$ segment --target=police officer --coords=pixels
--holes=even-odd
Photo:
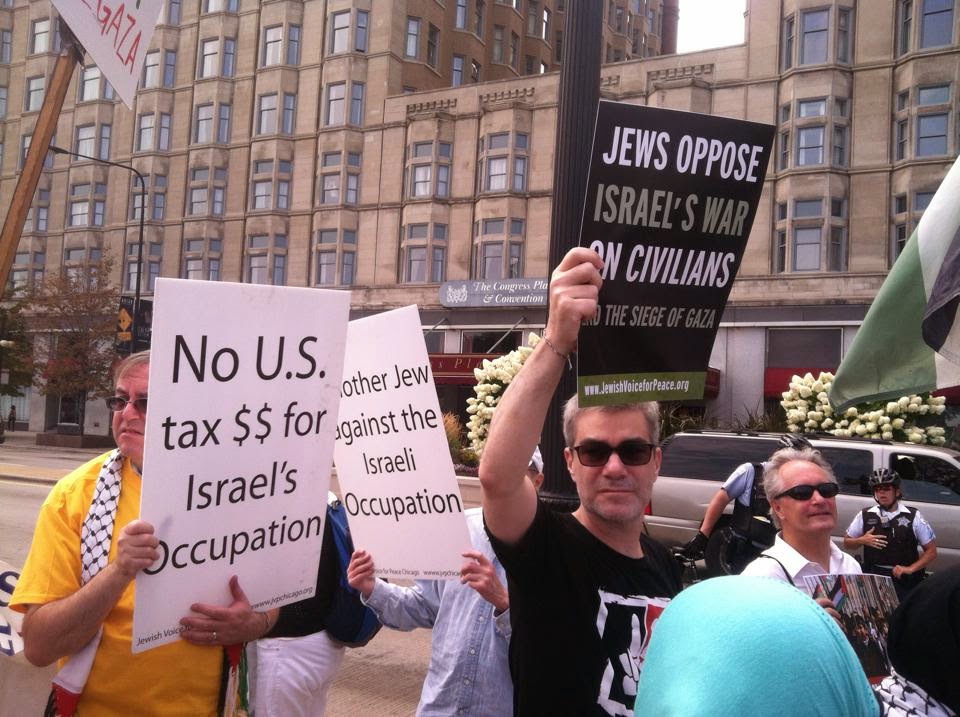
[[[934,530],[917,510],[902,503],[901,478],[897,472],[886,468],[879,468],[871,474],[868,481],[878,505],[863,510],[855,516],[846,532],[844,547],[851,550],[863,546],[863,572],[892,577],[897,594],[900,600],[925,577],[925,567],[934,560],[937,554]]]
[[[724,572],[737,573],[765,549],[773,544],[776,530],[769,518],[769,504],[764,493],[762,480],[765,463],[743,463],[734,470],[709,503],[698,533],[682,549],[684,556],[690,559],[702,558],[711,535],[727,504],[731,501],[735,501],[731,526],[721,538],[728,547],[722,552],[730,559],[722,567]],[[810,449],[811,445],[805,437],[794,434],[783,434],[779,440],[779,448]]]

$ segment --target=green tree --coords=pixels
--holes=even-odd
[[[78,423],[83,433],[85,401],[109,395],[111,391],[111,369],[116,357],[114,341],[119,293],[111,281],[112,261],[105,256],[99,262],[76,268],[70,266],[60,275],[49,276],[24,299],[24,311],[36,336],[33,355],[33,382],[40,394],[76,401]]]

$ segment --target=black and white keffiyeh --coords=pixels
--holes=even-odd
[[[98,478],[90,508],[81,529],[81,584],[86,584],[101,570],[107,566],[116,515],[121,489],[121,477],[124,458],[118,449],[112,452],[103,464]]]
[[[881,717],[954,717],[955,713],[917,685],[894,671],[878,685],[874,689],[881,707]]]

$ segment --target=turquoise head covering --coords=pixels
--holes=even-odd
[[[635,711],[637,717],[686,717],[736,715],[791,717],[877,717],[879,706],[852,647],[834,620],[806,594],[780,581],[761,577],[728,576],[708,580],[686,589],[673,600],[656,623],[640,676]]]

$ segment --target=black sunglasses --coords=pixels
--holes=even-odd
[[[122,411],[128,403],[132,404],[137,411],[141,413],[145,413],[147,409],[148,397],[140,397],[132,400],[121,396],[113,396],[106,398],[106,404],[109,410],[115,412]]]
[[[612,446],[607,443],[598,441],[588,441],[572,448],[582,465],[590,467],[600,467],[605,465],[612,454],[616,453],[623,464],[630,466],[639,466],[647,464],[651,458],[656,445],[632,438],[623,442],[616,446]]]
[[[834,498],[839,492],[840,488],[837,483],[829,482],[825,482],[815,485],[811,485],[807,484],[795,486],[776,495],[775,498],[789,497],[795,500],[802,501],[806,501],[811,499],[814,491],[818,492],[823,498]]]

